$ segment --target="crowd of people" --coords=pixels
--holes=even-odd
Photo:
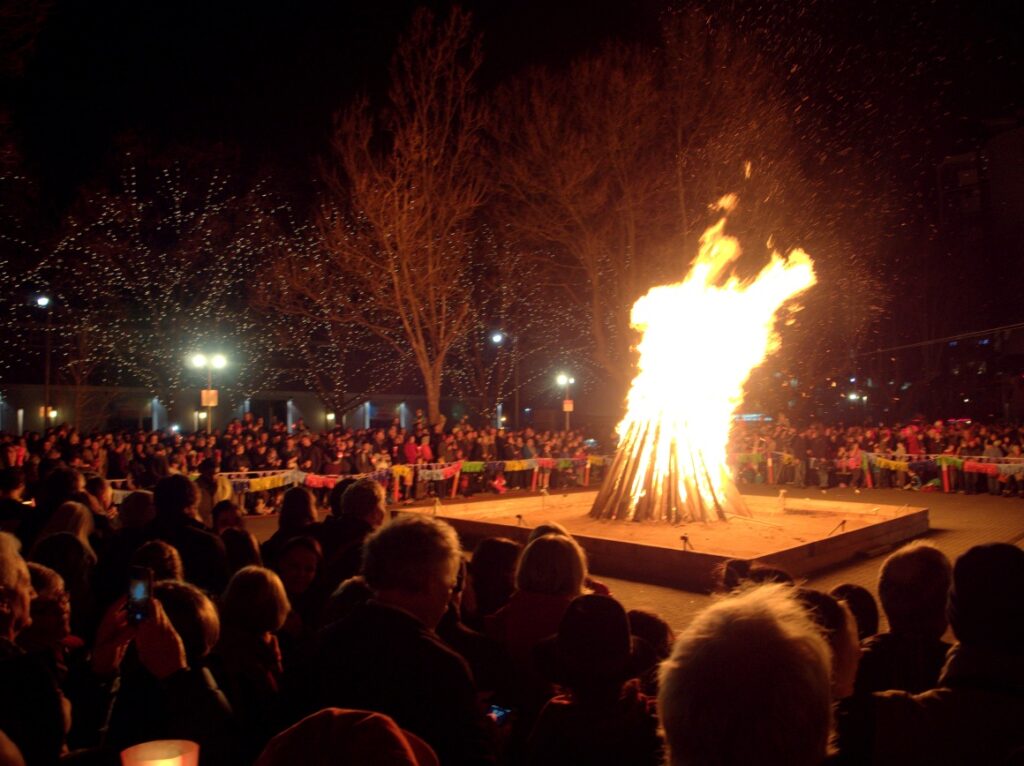
[[[929,422],[919,418],[911,422],[872,426],[814,424],[799,429],[784,420],[768,423],[735,423],[729,450],[734,457],[741,480],[750,483],[772,482],[779,485],[812,486],[827,490],[832,487],[920,489],[929,485],[940,487],[936,458],[1024,464],[1024,426],[975,422],[963,419]],[[950,460],[947,469],[948,491],[1024,497],[1024,471],[985,476],[961,470],[957,460]],[[769,476],[766,460],[773,456],[773,470]]]
[[[29,485],[59,463],[106,480],[119,489],[152,489],[161,478],[174,474],[200,475],[205,521],[214,502],[230,494],[213,488],[218,473],[238,474],[294,469],[312,474],[333,477],[379,473],[395,466],[423,466],[469,461],[484,462],[496,468],[462,479],[461,494],[488,491],[500,493],[530,487],[546,490],[577,484],[580,478],[574,467],[503,472],[500,463],[541,458],[585,458],[592,444],[580,431],[522,430],[474,426],[466,419],[447,428],[444,424],[429,426],[419,410],[414,424],[407,430],[397,420],[388,427],[357,429],[339,427],[323,432],[310,431],[301,420],[291,426],[278,422],[271,424],[249,413],[231,422],[222,432],[118,431],[84,434],[67,425],[19,436],[0,433],[0,468],[20,468]],[[449,492],[442,481],[416,481],[411,471],[399,485],[400,499],[408,502]],[[262,495],[249,498],[247,512],[275,510],[279,497]]]
[[[976,546],[952,563],[937,548],[917,543],[890,554],[879,571],[879,605],[868,589],[846,584],[827,593],[799,586],[784,570],[730,561],[720,570],[720,597],[685,626],[671,626],[651,611],[627,611],[608,588],[589,574],[585,552],[565,529],[551,523],[532,529],[525,544],[503,538],[485,538],[467,553],[450,525],[428,514],[401,514],[389,520],[383,487],[371,478],[342,480],[331,490],[325,519],[305,486],[286,490],[275,534],[259,545],[231,500],[215,507],[209,526],[200,521],[198,482],[178,472],[130,494],[113,514],[104,482],[52,454],[28,487],[20,468],[4,468],[0,544],[0,764],[115,764],[122,749],[159,739],[198,742],[202,765],[240,764],[628,764],[1024,764],[1024,551],[1006,543]]]

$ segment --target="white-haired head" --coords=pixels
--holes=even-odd
[[[766,585],[733,595],[706,608],[680,636],[670,657],[661,667],[659,707],[672,766],[739,766],[754,763],[784,763],[792,766],[819,765],[826,756],[832,722],[830,684],[830,650],[822,634],[794,596],[794,589],[781,585]]]

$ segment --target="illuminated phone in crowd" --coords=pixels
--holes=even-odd
[[[132,566],[129,572],[128,598],[126,606],[127,617],[130,624],[137,625],[144,620],[149,611],[149,605],[152,594],[153,572],[148,567]]]
[[[512,713],[512,709],[491,704],[489,707],[486,714],[499,726],[503,725],[508,722]]]

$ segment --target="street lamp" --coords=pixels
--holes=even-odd
[[[509,335],[503,331],[499,331],[492,332],[491,341],[496,345],[501,346],[507,338],[511,338],[513,344],[511,352],[513,359],[513,385],[514,409],[513,428],[519,430],[520,408],[520,376],[518,348],[518,337]]]
[[[38,295],[35,300],[36,306],[46,311],[45,345],[44,380],[44,403],[43,407],[44,429],[50,425],[56,416],[56,412],[51,405],[51,390],[50,386],[51,380],[52,350],[52,311],[50,307],[51,301],[50,297],[46,295]]]
[[[223,369],[227,364],[227,359],[223,354],[217,353],[209,357],[202,352],[193,354],[190,360],[193,367],[207,370],[207,389],[202,392],[201,404],[207,407],[206,419],[207,434],[212,432],[212,409],[217,403],[217,392],[213,389],[212,380],[212,370],[217,369]]]
[[[571,385],[575,383],[575,379],[564,373],[560,373],[556,378],[556,383],[564,388],[563,410],[565,414],[565,431],[568,432],[570,428],[570,416],[573,409],[573,403],[570,397],[570,393]]]

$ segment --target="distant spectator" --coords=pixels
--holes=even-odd
[[[922,692],[935,686],[950,646],[942,637],[948,627],[946,608],[951,579],[951,566],[947,557],[935,547],[925,544],[911,544],[890,555],[883,563],[879,573],[878,590],[882,606],[891,629],[866,641],[857,682],[858,693],[897,689],[910,692]]]
[[[790,587],[768,584],[719,601],[702,611],[679,637],[670,659],[663,665],[658,703],[671,766],[779,764],[790,766],[820,766],[825,760],[831,727],[830,655],[828,645]]]

